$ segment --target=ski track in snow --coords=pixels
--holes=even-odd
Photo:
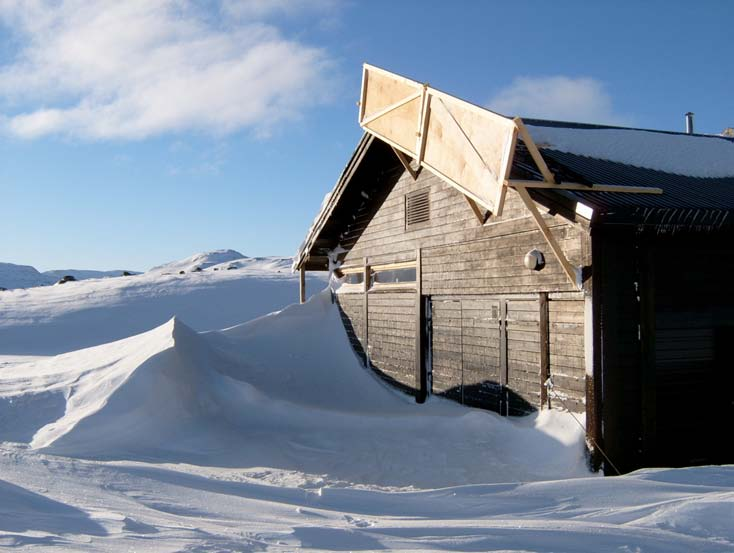
[[[602,478],[586,471],[581,431],[568,415],[554,411],[521,419],[507,419],[433,397],[420,407],[364,370],[353,355],[329,292],[241,325],[232,326],[237,308],[254,317],[282,308],[297,290],[297,279],[268,268],[167,275],[165,267],[141,276],[14,292],[0,301],[0,548],[76,551],[369,551],[666,552],[721,552],[734,550],[734,466],[644,470],[620,478]],[[57,338],[62,326],[74,340]],[[134,324],[119,314],[136,314]],[[89,349],[66,348],[85,342]],[[170,308],[186,309],[187,318]],[[223,331],[196,332],[231,326]]]

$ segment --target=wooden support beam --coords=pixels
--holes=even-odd
[[[520,117],[515,117],[513,120],[517,126],[519,134],[526,146],[531,156],[546,182],[550,183],[555,183],[555,178],[550,170],[531,136]]]
[[[594,184],[589,185],[577,183],[565,183],[557,184],[543,181],[521,180],[513,180],[507,181],[508,186],[514,187],[550,189],[561,190],[573,190],[591,192],[616,192],[629,193],[652,194],[662,194],[663,190],[659,188],[649,187],[620,185]]]
[[[536,223],[551,249],[561,265],[563,270],[573,285],[578,288],[575,268],[571,264],[566,257],[563,251],[540,214],[535,203],[530,196],[526,188],[522,186],[516,186],[516,190],[533,217]]]
[[[305,303],[306,299],[305,268],[302,264],[299,270],[299,300],[301,304]]]
[[[392,145],[391,148],[400,162],[403,166],[406,171],[411,175],[414,181],[417,180],[419,174],[421,170],[420,164],[415,171],[410,164],[410,159],[404,153],[397,149]]]
[[[464,195],[464,197],[467,202],[472,210],[480,225],[484,225],[488,218],[490,214],[488,210],[483,211],[475,201],[468,196]]]
[[[422,92],[422,106],[419,124],[419,128],[417,132],[417,145],[416,143],[417,161],[419,166],[423,164],[428,126],[429,122],[431,105],[431,95],[427,93],[428,86],[424,84]]]

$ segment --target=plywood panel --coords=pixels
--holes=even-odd
[[[495,214],[502,213],[506,189],[505,184],[517,135],[517,128],[514,121],[414,81],[369,65],[364,65],[360,112],[360,124],[364,129],[414,158],[421,164]]]

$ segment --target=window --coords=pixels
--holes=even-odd
[[[371,290],[401,288],[415,288],[417,273],[415,260],[379,265],[369,266],[367,289]],[[337,269],[334,274],[342,281],[337,293],[365,293],[365,267],[351,267]]]
[[[416,282],[416,271],[415,267],[410,267],[408,268],[401,268],[378,271],[374,271],[372,277],[373,282],[380,284],[389,283]]]
[[[364,273],[365,272],[361,271],[357,272],[346,273],[344,277],[344,284],[362,284],[364,281]]]
[[[338,289],[338,293],[359,293],[364,291],[364,267],[348,267],[335,270],[335,275],[342,281],[342,285]]]
[[[430,205],[429,188],[419,190],[405,195],[405,230],[411,230],[427,226],[430,218]]]
[[[405,286],[414,286],[416,279],[416,266],[415,261],[372,266],[370,272],[370,288]]]

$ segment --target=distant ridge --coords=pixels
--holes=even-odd
[[[52,285],[64,276],[69,275],[73,276],[77,280],[83,280],[97,278],[119,277],[125,272],[132,274],[141,274],[135,271],[114,270],[106,271],[71,269],[59,269],[40,272],[33,266],[13,264],[14,263],[0,263],[0,288],[10,289],[23,288]]]

